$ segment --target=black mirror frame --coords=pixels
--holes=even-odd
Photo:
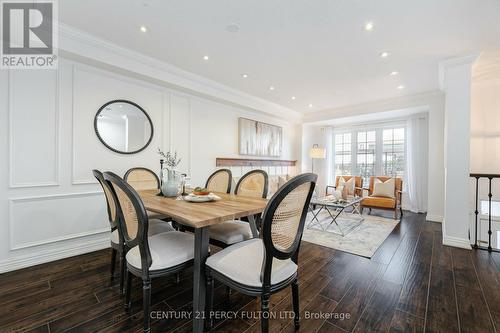
[[[137,104],[133,102],[128,100],[119,99],[117,100],[113,100],[106,103],[99,108],[94,118],[94,130],[100,142],[107,148],[116,153],[128,155],[131,154],[135,154],[140,152],[144,150],[148,147],[152,140],[154,136],[154,128],[153,123],[150,117],[146,111],[142,107]],[[147,143],[141,148],[135,151],[127,152],[120,151],[108,145],[103,139],[100,135],[97,127],[97,123],[98,117],[104,108],[113,103],[125,103],[130,104],[136,107],[143,112],[150,124],[151,128],[151,134],[149,139]]]

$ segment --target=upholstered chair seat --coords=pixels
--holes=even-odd
[[[168,219],[168,217],[162,214],[153,212],[147,210],[148,219],[159,219],[161,220]]]
[[[215,225],[209,227],[210,238],[212,243],[218,246],[223,247],[253,238],[252,229],[248,221],[230,220],[223,223]],[[268,176],[266,172],[262,170],[252,170],[239,178],[234,191],[234,195],[257,198],[266,198],[268,191]]]
[[[175,230],[170,224],[170,223],[157,219],[152,219],[154,220],[149,220],[149,224],[148,233],[149,236],[155,235],[161,233],[173,231]],[[115,229],[111,234],[110,239],[112,243],[117,244],[119,243],[119,238],[118,229]]]
[[[378,207],[391,209],[395,208],[396,204],[396,202],[395,198],[377,197],[372,196],[368,196],[368,197],[363,198],[363,204],[367,206],[374,206]]]
[[[153,220],[149,220],[148,232],[148,236],[152,236],[157,234],[166,232],[175,231],[175,229],[171,226],[170,222],[166,222],[158,219],[151,219]]]
[[[110,237],[110,239],[111,243],[115,244],[119,244],[119,233],[118,229],[115,229],[115,230],[111,232]]]
[[[194,258],[194,238],[193,234],[174,231],[157,234],[149,237],[148,238],[148,243],[151,255],[152,261],[149,271],[161,270],[176,266],[188,262]],[[138,269],[141,269],[141,258],[139,246],[135,246],[127,252],[126,259],[128,264]]]
[[[230,279],[243,285],[255,287],[262,287],[262,282],[260,277],[265,253],[262,239],[251,239],[228,247],[217,253],[211,256],[207,259],[206,264],[213,270],[225,276]],[[272,263],[271,280],[271,285],[275,285],[292,277],[297,272],[297,266],[291,259],[281,260],[274,258]]]
[[[226,244],[232,244],[244,241],[252,238],[253,237],[251,229],[249,223],[247,222],[236,220],[226,221],[226,222],[210,226],[209,229],[210,238]]]

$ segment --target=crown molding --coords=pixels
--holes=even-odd
[[[468,55],[446,59],[440,62],[439,63],[438,68],[439,84],[440,90],[444,91],[445,72],[449,69],[458,66],[465,65],[469,65],[472,67],[481,54],[480,52],[476,52]]]
[[[443,99],[443,93],[437,90],[411,95],[408,95],[392,98],[380,100],[354,105],[337,108],[322,110],[308,113],[304,115],[303,119],[304,123],[318,122],[335,118],[339,118],[372,113],[403,109],[406,108],[424,106],[435,104],[442,103]]]
[[[83,57],[92,62],[96,62],[130,72],[145,78],[149,78],[153,81],[160,81],[171,87],[202,97],[260,112],[291,121],[300,122],[303,114],[269,101],[229,87],[214,81],[179,68],[170,64],[109,42],[64,24],[59,24],[59,48],[70,57]]]

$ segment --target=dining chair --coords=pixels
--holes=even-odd
[[[136,191],[147,190],[161,190],[160,186],[161,184],[160,180],[156,173],[148,168],[140,167],[135,167],[130,169],[126,172],[124,176],[124,180],[132,186]],[[156,212],[147,211],[149,219],[158,219],[168,221],[170,220],[170,218],[161,214],[155,213]]]
[[[209,227],[210,241],[212,244],[223,248],[233,244],[253,238],[253,234],[248,221],[244,221],[245,220],[231,220],[218,224],[213,225]],[[259,198],[266,198],[268,191],[268,174],[262,170],[252,170],[241,177],[236,185],[234,194],[240,196]],[[259,216],[255,219],[258,220]]]
[[[269,296],[291,285],[295,327],[299,328],[299,294],[297,269],[299,249],[308,208],[318,176],[309,172],[294,177],[275,193],[268,203],[263,213],[261,237],[252,239],[232,245],[209,257],[206,262],[208,315],[212,313],[214,288],[214,279],[219,281],[233,289],[250,296],[261,296],[261,331],[267,333],[269,329]],[[212,328],[212,317],[207,320],[208,329]]]
[[[133,187],[116,175],[110,172],[104,172],[104,178],[110,185],[116,204],[116,210],[118,214],[118,227],[122,232],[125,245],[129,249],[126,254],[126,280],[125,303],[126,309],[130,308],[131,281],[132,275],[141,278],[143,283],[143,332],[150,332],[151,279],[177,273],[192,265],[194,258],[194,236],[188,233],[184,233],[173,230],[149,236],[148,231],[150,224],[145,207],[140,197]]]
[[[209,191],[225,193],[229,194],[231,190],[232,174],[231,170],[227,169],[219,169],[210,175],[207,181],[205,186]]]
[[[102,188],[105,195],[108,218],[111,230],[110,236],[111,254],[111,284],[114,278],[116,262],[117,253],[121,254],[120,255],[120,293],[123,294],[124,274],[124,256],[123,239],[118,229],[118,215],[116,211],[116,204],[112,195],[112,191],[109,186],[105,181],[102,173],[98,170],[92,170],[93,174],[98,181]]]
[[[104,179],[103,173],[97,170],[93,170],[94,175],[103,189],[106,199],[108,214],[108,218],[110,222],[111,229],[111,233],[110,237],[112,253],[111,260],[111,281],[113,280],[117,252],[120,254],[120,293],[123,294],[124,279],[125,265],[124,267],[126,248],[123,241],[123,236],[118,227],[118,219],[119,217],[116,211],[116,203],[112,194],[112,190],[108,183]],[[148,232],[149,236],[164,232],[176,230],[169,224],[160,219],[150,219]]]

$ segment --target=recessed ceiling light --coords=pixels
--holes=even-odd
[[[380,55],[381,58],[387,58],[390,54],[389,52],[383,51],[385,52],[381,52]]]
[[[270,86],[269,89],[270,90],[275,90],[275,87],[274,86]]]
[[[241,74],[242,78],[247,78],[248,76],[248,74]]]
[[[309,104],[308,107],[311,108],[314,106],[311,104]]]
[[[400,85],[396,88],[399,90],[402,90],[406,87],[404,85]]]
[[[204,58],[203,59],[207,61],[208,59],[209,61],[209,57],[206,55],[202,57]]]
[[[390,74],[390,76],[395,76],[399,74],[399,72],[397,71],[392,71]]]
[[[143,26],[140,26],[140,31],[144,33],[147,32],[147,27]]]
[[[374,27],[374,26],[373,22],[369,22],[365,23],[364,29],[367,31],[372,31]]]
[[[294,96],[292,96],[291,99],[294,100],[297,98]]]

